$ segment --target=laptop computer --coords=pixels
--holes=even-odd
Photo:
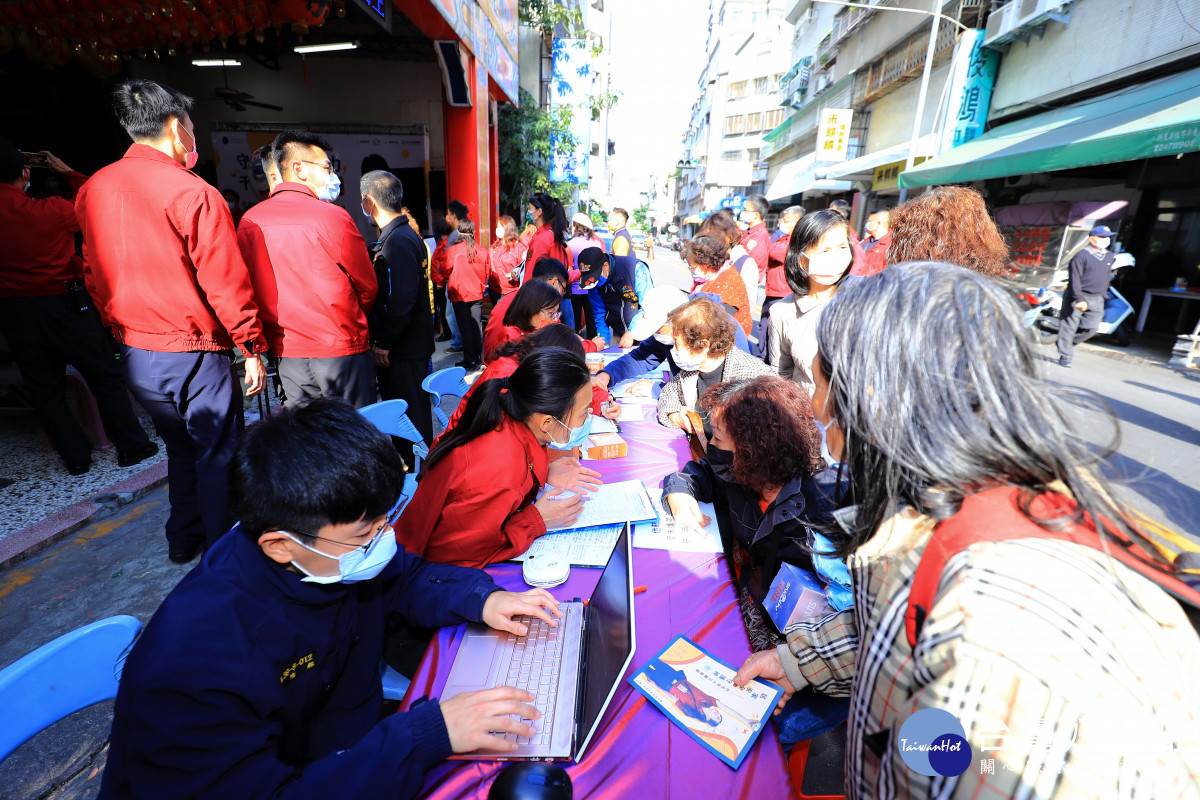
[[[580,761],[596,731],[602,717],[631,662],[635,648],[630,525],[626,522],[589,601],[559,603],[564,616],[554,628],[534,616],[520,619],[530,630],[523,638],[479,624],[469,625],[452,665],[442,697],[507,685],[525,689],[536,695],[533,704],[544,716],[532,723],[536,733],[531,737],[503,734],[519,745],[516,750],[501,752],[485,750],[454,756],[459,759]]]

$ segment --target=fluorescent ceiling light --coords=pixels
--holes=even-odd
[[[227,59],[223,60],[219,59],[194,59],[191,65],[201,67],[232,67],[241,66],[240,60]]]
[[[340,43],[335,43],[308,45],[294,47],[294,52],[302,54],[356,49],[358,46],[358,42],[342,42]]]

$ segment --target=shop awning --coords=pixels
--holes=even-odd
[[[817,177],[814,171],[816,153],[814,152],[796,159],[782,166],[779,172],[767,189],[766,196],[772,202],[789,200],[792,196],[811,190],[833,192],[849,190],[852,186],[851,182],[822,179]]]
[[[817,176],[825,178],[842,178],[850,180],[859,179],[872,180],[876,167],[907,159],[910,142],[904,142],[840,163],[819,167],[814,171]],[[935,139],[933,135],[927,135],[918,140],[915,155],[920,156],[930,156],[935,146]]]
[[[972,181],[1173,155],[1200,150],[1200,69],[1193,69],[997,127],[981,136],[899,175],[899,186],[908,187]]]

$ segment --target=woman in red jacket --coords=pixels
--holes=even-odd
[[[558,200],[549,194],[536,193],[529,200],[528,211],[538,229],[531,242],[526,264],[535,265],[541,257],[550,257],[558,260],[567,265],[572,265],[571,256],[566,244],[568,226],[564,208]],[[526,283],[531,272],[526,269]],[[571,279],[578,280],[578,273]]]
[[[471,397],[485,381],[508,377],[514,372],[518,365],[530,352],[542,347],[561,347],[583,358],[585,354],[580,337],[565,324],[554,323],[543,327],[523,337],[506,342],[494,351],[494,358],[464,396],[438,440],[456,426],[462,416]],[[591,410],[594,415],[615,418],[619,415],[619,408],[604,404],[612,399],[612,395],[604,388],[593,382]]]
[[[459,237],[447,250],[447,261],[450,267],[450,275],[447,285],[447,296],[451,302],[463,343],[463,360],[456,365],[471,371],[482,365],[483,344],[481,321],[482,299],[486,290],[490,259],[487,250],[477,245],[475,238],[475,223],[468,219],[462,219],[458,226]]]
[[[582,511],[582,491],[599,487],[599,474],[581,467],[575,459],[561,459],[550,465],[545,447],[550,443],[562,448],[577,444],[587,437],[592,380],[583,357],[558,347],[543,347],[528,354],[509,377],[485,382],[469,399],[460,424],[447,433],[430,452],[418,489],[396,525],[397,537],[407,551],[437,562],[479,567],[518,556],[549,528],[571,525]],[[572,498],[561,499],[563,487],[578,491]],[[538,496],[545,484],[557,487]]]
[[[497,219],[496,242],[490,249],[491,267],[488,280],[488,294],[494,307],[501,297],[516,291],[520,285],[519,270],[527,252],[527,248],[519,239],[515,220],[511,216],[505,215]]]
[[[430,260],[430,280],[433,286],[434,320],[435,329],[438,334],[436,341],[442,342],[451,340],[451,330],[449,315],[453,313],[452,308],[447,308],[446,285],[449,275],[447,260],[446,243],[451,228],[444,220],[440,219],[434,221],[436,244]]]

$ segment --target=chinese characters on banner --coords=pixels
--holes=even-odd
[[[999,52],[982,47],[984,31],[978,30],[965,31],[956,47],[947,95],[948,101],[947,120],[940,135],[940,153],[978,137],[984,130],[1000,58]]]
[[[825,162],[846,161],[849,143],[849,136],[853,114],[853,109],[834,109],[826,108],[821,111],[818,133],[816,158],[816,162]]]

